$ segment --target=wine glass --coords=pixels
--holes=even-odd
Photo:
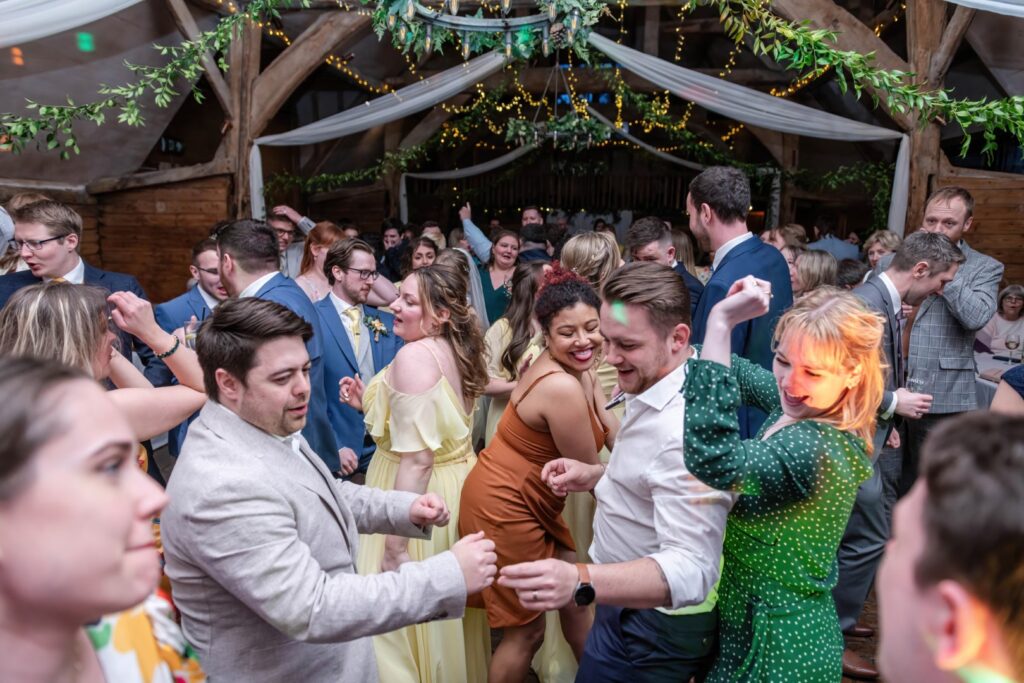
[[[1005,346],[1010,351],[1008,355],[1009,359],[1008,363],[1012,363],[1016,351],[1020,346],[1020,334],[1009,334],[1005,339]]]
[[[186,348],[195,349],[197,333],[200,326],[201,322],[193,318],[184,322],[183,329]]]
[[[931,386],[932,372],[921,369],[915,369],[909,373],[906,383],[906,388],[913,393],[921,394],[929,392],[925,391]]]

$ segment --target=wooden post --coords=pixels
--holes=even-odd
[[[922,222],[926,200],[931,188],[931,181],[938,172],[941,155],[939,125],[932,122],[921,125],[918,116],[914,114],[910,150],[910,177],[906,232],[911,232],[919,228]],[[931,68],[933,55],[941,43],[945,24],[945,2],[941,0],[908,0],[907,19],[907,46],[911,69],[918,74],[927,75]]]
[[[202,62],[207,79],[222,109],[230,120],[232,114],[229,89],[220,70],[212,56],[208,53],[203,56]],[[181,34],[190,41],[196,40],[200,33],[196,22],[188,8],[184,0],[167,0],[168,7]]]
[[[249,181],[249,155],[252,145],[251,111],[252,85],[260,70],[260,50],[262,35],[260,27],[251,23],[245,23],[236,30],[240,33],[232,40],[229,51],[229,69],[232,115],[234,123],[222,144],[222,149],[233,170],[233,191],[231,208],[235,218],[244,218],[250,214]]]
[[[643,44],[642,48],[645,53],[657,57],[658,52],[660,33],[660,20],[661,6],[649,6],[645,8],[643,38]]]

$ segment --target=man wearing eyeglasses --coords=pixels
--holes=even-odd
[[[366,382],[393,360],[403,342],[393,332],[393,316],[365,304],[378,274],[375,253],[368,243],[358,239],[347,239],[333,243],[325,258],[325,270],[332,289],[330,294],[315,304],[325,335],[323,345],[325,394],[336,398],[328,403],[328,416],[338,444],[341,449],[342,473],[361,483],[375,448],[372,438],[367,434],[362,413],[336,400],[340,379],[358,375]]]
[[[221,282],[219,267],[219,259],[216,240],[208,237],[193,246],[189,271],[196,284],[183,294],[155,307],[155,316],[157,324],[166,332],[171,333],[193,319],[203,322],[219,304],[229,296]],[[185,422],[168,431],[168,447],[170,455],[178,457],[189,425],[198,415],[198,411]],[[168,372],[162,385],[174,384],[174,377]]]
[[[128,291],[143,299],[147,298],[139,282],[131,275],[101,270],[85,262],[79,253],[82,230],[82,220],[79,214],[64,204],[53,200],[45,200],[29,204],[11,212],[14,223],[14,237],[10,242],[10,248],[17,251],[28,266],[27,270],[11,273],[0,277],[0,307],[4,306],[12,294],[23,287],[55,280],[76,284],[87,284],[99,286],[111,292]],[[130,360],[133,352],[137,353],[145,367],[145,376],[155,385],[167,368],[155,358],[153,351],[138,339],[122,331],[118,331],[120,352]]]

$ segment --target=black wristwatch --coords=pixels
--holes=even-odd
[[[579,582],[575,590],[573,597],[574,604],[578,606],[584,606],[592,604],[596,597],[596,593],[590,581],[589,571],[587,565],[579,562],[577,566],[579,574]]]

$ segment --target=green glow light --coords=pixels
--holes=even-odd
[[[76,33],[77,48],[82,52],[87,53],[95,51],[95,44],[93,34],[85,32]]]

